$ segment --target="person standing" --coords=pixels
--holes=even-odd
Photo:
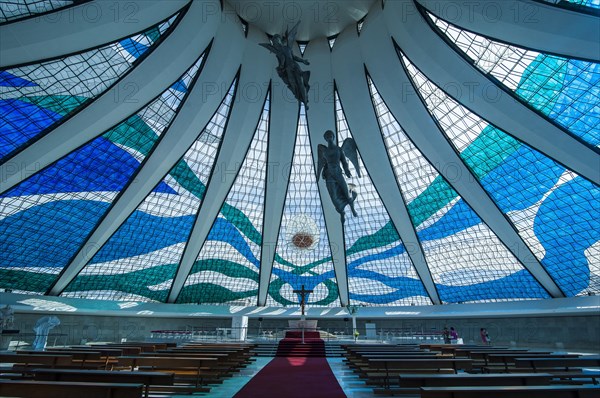
[[[450,330],[450,339],[453,344],[456,344],[459,338],[458,334],[454,327],[451,327]]]
[[[445,344],[450,344],[451,342],[450,337],[450,333],[447,327],[444,327],[442,333],[442,334],[444,341]]]
[[[480,336],[483,344],[486,345],[491,345],[491,340],[487,331],[485,328],[481,328],[480,331]]]

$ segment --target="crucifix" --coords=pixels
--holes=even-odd
[[[301,298],[300,302],[301,308],[301,314],[303,318],[305,315],[305,303],[306,295],[307,295],[313,292],[313,290],[306,290],[302,284],[300,290],[293,290],[294,293],[300,294]]]
[[[312,290],[306,290],[304,286],[305,285],[301,285],[301,289],[299,290],[293,290],[293,292],[299,294],[301,297],[300,303],[301,307],[301,313],[302,335],[302,344],[304,344],[304,340],[305,318],[305,306],[306,296],[314,291]]]

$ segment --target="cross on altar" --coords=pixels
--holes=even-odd
[[[300,290],[293,290],[294,293],[300,294],[301,298],[300,302],[301,308],[301,315],[304,316],[305,314],[305,303],[306,295],[313,292],[313,290],[306,290],[303,285],[302,285]]]

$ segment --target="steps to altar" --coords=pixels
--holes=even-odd
[[[325,342],[321,337],[321,332],[313,331],[304,331],[304,343],[301,331],[287,331],[285,337],[277,342],[258,342],[254,350],[255,356],[268,357],[339,357],[343,356],[344,351],[341,347],[339,342]]]

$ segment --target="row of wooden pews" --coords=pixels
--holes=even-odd
[[[483,373],[513,373],[518,372],[549,373],[564,383],[568,381],[580,384],[583,379],[595,385],[600,379],[600,372],[581,373],[583,368],[600,368],[600,355],[584,355],[560,352],[538,351],[533,351],[525,349],[512,349],[504,347],[465,347],[455,346],[441,349],[447,353],[448,349],[452,351],[448,355],[457,358],[468,358],[473,360],[473,368],[477,371]],[[436,347],[430,347],[429,350],[436,350]]]
[[[43,351],[17,351],[9,353],[0,353],[0,396],[27,397],[37,398],[50,396],[58,398],[83,397],[88,398],[103,397],[150,397],[157,394],[187,394],[198,392],[209,392],[211,387],[236,373],[252,361],[254,344],[189,344],[182,347],[172,343],[128,343],[119,344],[101,344],[85,346],[75,346]]]
[[[376,394],[439,398],[451,397],[455,398],[488,396],[501,397],[522,397],[532,398],[540,396],[545,398],[562,397],[600,397],[600,387],[597,383],[600,376],[600,357],[571,354],[536,351],[503,347],[434,344],[410,345],[379,345],[351,344],[344,346],[347,365],[371,386]],[[589,367],[597,369],[597,373],[585,372],[581,369]]]

